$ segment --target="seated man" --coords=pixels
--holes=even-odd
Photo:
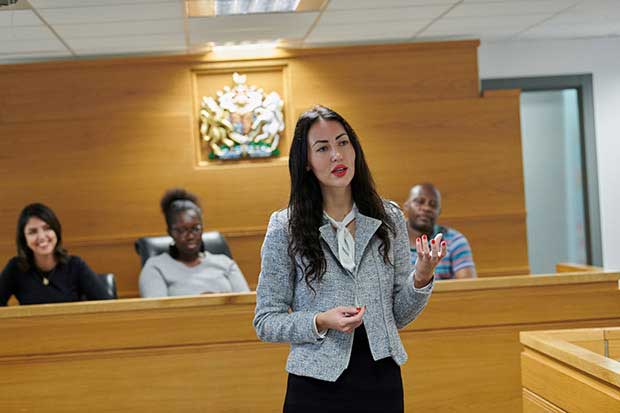
[[[476,272],[471,250],[467,239],[459,232],[451,228],[437,225],[436,221],[441,211],[441,196],[438,190],[431,183],[417,184],[410,191],[409,196],[404,205],[404,211],[407,216],[409,237],[411,249],[411,257],[414,264],[417,257],[417,252],[415,248],[416,238],[425,235],[430,239],[434,238],[438,233],[443,233],[443,239],[447,242],[447,255],[440,261],[435,270],[435,279],[476,278]]]

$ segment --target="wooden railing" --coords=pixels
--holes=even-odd
[[[272,412],[281,410],[286,384],[285,364],[289,345],[258,342],[251,324],[255,305],[254,293],[237,295],[219,295],[154,299],[138,299],[0,308],[0,412],[93,412],[145,411],[152,412]],[[504,277],[438,282],[428,307],[418,319],[400,332],[410,358],[402,368],[405,390],[406,411],[435,412],[522,412],[522,398],[519,357],[521,350],[518,332],[529,330],[600,327],[620,324],[619,272]]]
[[[524,412],[620,412],[620,345],[620,327],[608,328],[582,329],[528,332],[521,333],[520,337],[523,348],[521,359]]]
[[[589,265],[585,264],[567,263],[556,263],[556,273],[577,272],[600,272],[605,270],[602,267]]]

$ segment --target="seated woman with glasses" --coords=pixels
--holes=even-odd
[[[190,295],[209,293],[242,292],[249,291],[248,285],[237,264],[226,255],[214,254],[205,251],[202,241],[202,212],[198,198],[194,195],[182,189],[171,189],[166,192],[161,200],[161,208],[167,224],[167,232],[173,239],[168,252],[149,258],[146,262],[141,272],[139,282],[141,297],[156,297]]]
[[[62,234],[60,221],[50,208],[40,203],[33,203],[23,208],[18,219],[16,235],[17,256],[11,258],[0,275],[0,306],[5,306],[11,296],[15,296],[20,304],[43,304],[79,301],[84,299],[93,300],[113,299],[104,283],[80,257],[69,255],[62,245]]]

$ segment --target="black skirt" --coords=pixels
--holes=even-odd
[[[391,357],[374,361],[371,353],[365,328],[363,324],[355,330],[351,358],[348,367],[334,383],[313,378],[289,374],[288,379],[287,391],[283,409],[284,413],[325,412],[329,413],[348,412],[361,412],[403,413],[404,408],[402,378],[400,368]]]

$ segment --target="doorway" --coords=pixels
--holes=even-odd
[[[592,75],[576,75],[538,78],[492,79],[482,80],[482,89],[521,89],[520,107],[523,163],[529,263],[531,274],[555,273],[555,264],[559,262],[598,265],[602,263],[597,174],[592,97]]]

